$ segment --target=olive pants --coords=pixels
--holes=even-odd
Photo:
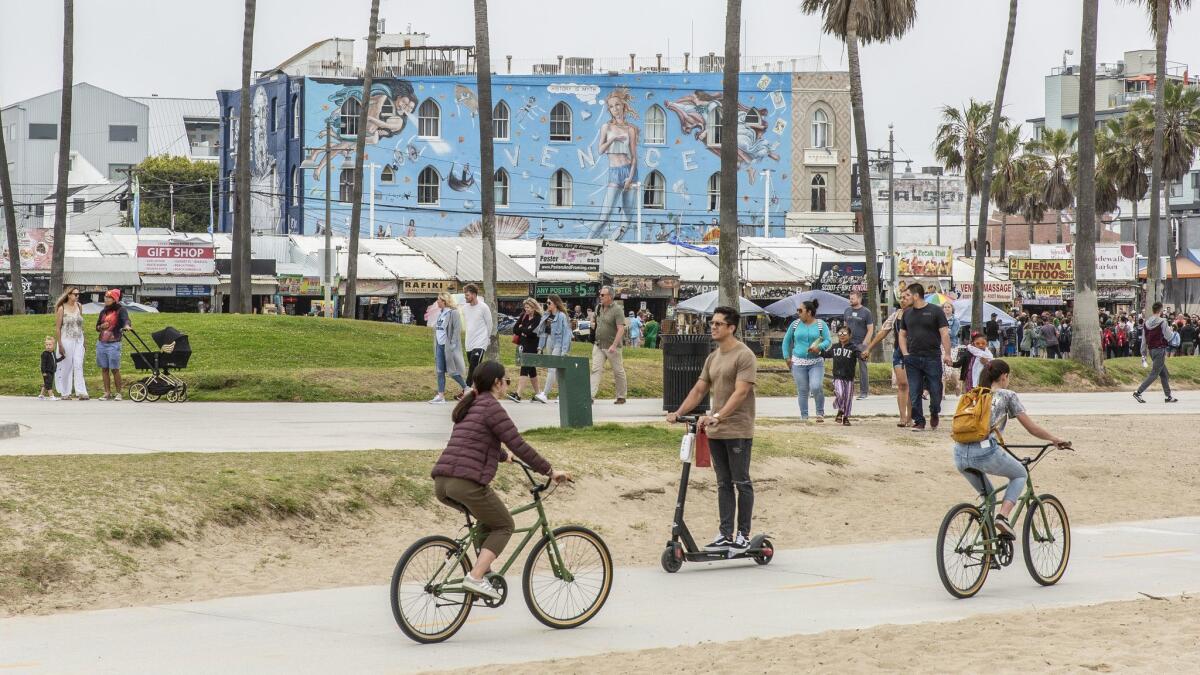
[[[442,476],[434,477],[435,496],[440,502],[457,510],[468,513],[478,521],[484,539],[481,548],[491,551],[499,557],[512,535],[515,524],[509,511],[498,495],[491,488],[466,479]]]

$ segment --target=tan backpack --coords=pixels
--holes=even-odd
[[[976,443],[987,439],[991,431],[992,390],[986,387],[975,387],[961,396],[952,420],[952,437],[954,441],[961,443]]]

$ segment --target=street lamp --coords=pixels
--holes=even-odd
[[[456,255],[455,262],[455,273],[454,273],[456,281],[458,280],[459,270],[459,260],[461,253],[463,249],[460,245],[456,245],[455,248]]]

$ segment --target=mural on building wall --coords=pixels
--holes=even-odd
[[[550,78],[539,76],[499,76],[493,79],[493,103],[501,109],[496,117],[497,227],[499,237],[571,236],[637,240],[640,205],[642,241],[697,240],[714,237],[718,215],[709,180],[719,172],[719,148],[710,142],[720,96],[721,74],[676,73]],[[479,230],[478,101],[473,78],[446,77],[417,80],[387,78],[374,82],[368,108],[366,163],[373,166],[376,232],[425,236],[476,236]],[[743,74],[738,126],[740,221],[761,227],[765,206],[762,170],[770,168],[771,226],[780,235],[790,196],[790,74]],[[361,88],[343,80],[308,78],[304,86],[304,232],[318,232],[323,218],[324,171],[333,171],[333,191],[337,192],[342,169],[351,166],[355,138],[348,113],[361,104]],[[333,231],[345,233],[350,203],[334,201]],[[331,123],[331,152],[324,152],[326,119]],[[365,208],[362,233],[369,234]]]
[[[279,179],[280,174],[278,159],[269,151],[268,136],[270,113],[266,88],[260,87],[255,91],[251,104],[252,135],[250,149],[251,217],[252,229],[256,231],[279,231],[278,221],[282,214],[281,208],[284,189]]]

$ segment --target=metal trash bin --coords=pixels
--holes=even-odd
[[[565,428],[591,427],[593,423],[589,360],[584,357],[563,355],[527,354],[518,354],[518,365],[556,369],[559,392],[558,404],[560,415],[560,427]]]
[[[708,334],[690,335],[669,334],[659,336],[663,355],[663,411],[674,412],[683,402],[701,374],[704,363],[715,344]],[[706,396],[690,414],[707,410],[710,396]]]

